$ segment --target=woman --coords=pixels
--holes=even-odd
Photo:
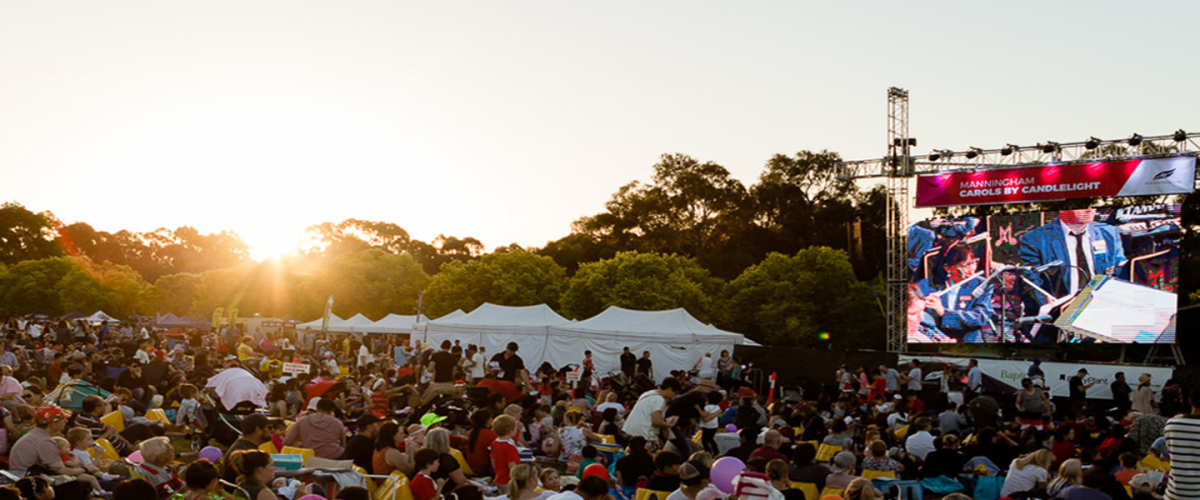
[[[647,450],[647,440],[641,436],[632,436],[629,441],[625,456],[617,460],[615,465],[617,484],[629,498],[633,498],[636,493],[637,485],[642,477],[651,477],[656,471],[653,458]]]
[[[561,444],[561,448],[559,456],[560,460],[566,461],[572,456],[581,454],[582,448],[590,442],[601,441],[603,440],[583,424],[583,414],[579,412],[567,412],[564,418],[564,426],[559,429],[559,440]]]
[[[1030,420],[1041,420],[1046,412],[1048,405],[1048,397],[1041,388],[1033,384],[1032,379],[1026,378],[1021,380],[1022,390],[1017,393],[1015,404],[1018,410],[1020,418]]]
[[[806,500],[804,494],[801,490],[792,488],[788,476],[788,464],[784,460],[774,459],[767,463],[766,468],[766,474],[771,481],[771,485],[783,495],[784,500]]]
[[[1001,497],[1011,496],[1015,493],[1043,490],[1048,485],[1050,474],[1049,470],[1055,461],[1054,453],[1046,449],[1041,449],[1012,461],[1003,487],[1001,491]]]
[[[380,427],[376,440],[375,451],[372,457],[373,472],[377,475],[389,475],[393,472],[398,470],[408,477],[412,477],[414,470],[411,454],[400,451],[398,446],[403,443],[406,436],[402,433],[398,424],[389,420]]]
[[[248,495],[248,500],[279,500],[278,496],[267,486],[274,480],[274,464],[271,455],[260,450],[239,450],[229,455],[229,465],[238,473],[237,486]]]
[[[490,427],[491,413],[485,409],[479,409],[470,416],[471,429],[468,435],[468,445],[465,457],[470,468],[478,474],[486,473],[490,464],[490,448],[492,443],[497,437]]]
[[[1053,497],[1057,497],[1059,493],[1067,488],[1082,485],[1082,464],[1080,460],[1072,458],[1065,461],[1061,464],[1058,470],[1058,476],[1050,482],[1046,489],[1047,496]]]
[[[857,478],[849,483],[845,490],[843,495],[846,500],[875,500],[880,498],[879,492],[874,487],[871,481],[863,478]]]
[[[291,409],[287,400],[288,393],[286,384],[277,384],[272,387],[268,407],[270,412],[270,416],[274,418],[280,418],[288,420],[294,420],[295,416],[291,413]]]
[[[904,470],[903,465],[887,456],[888,447],[882,440],[876,440],[870,443],[868,450],[869,456],[863,460],[861,466],[863,470],[885,471],[890,471],[898,474]]]
[[[1155,413],[1154,392],[1151,388],[1151,374],[1144,373],[1139,376],[1139,385],[1133,392],[1131,396],[1131,410],[1139,412],[1143,414],[1148,414]]]
[[[459,493],[460,499],[467,490],[475,487],[467,478],[456,458],[450,453],[450,436],[449,431],[443,428],[436,428],[429,431],[425,438],[424,447],[436,451],[439,455],[439,465],[436,471],[429,476],[435,481],[445,479],[445,483],[442,489],[441,493],[445,495],[453,492]]]
[[[698,371],[698,377],[703,380],[715,380],[716,370],[716,362],[712,357],[711,352],[705,352],[703,356],[699,359],[693,367],[693,370]]]
[[[724,386],[721,382],[730,378],[732,373],[733,361],[728,350],[722,350],[719,358],[717,361],[717,368],[719,377],[718,384]]]
[[[221,500],[220,490],[219,473],[215,465],[205,459],[199,459],[189,464],[184,473],[184,481],[186,488],[170,496],[170,500]]]
[[[538,470],[535,465],[528,463],[522,463],[517,465],[511,470],[510,481],[507,494],[499,497],[492,497],[488,500],[544,500],[559,493],[548,489],[540,492],[538,491],[539,481]]]
[[[173,462],[175,458],[175,452],[167,437],[160,436],[151,438],[142,442],[139,448],[143,458],[143,462],[134,466],[135,470],[154,486],[159,498],[166,498],[174,492],[179,490],[182,486],[182,482],[177,476],[177,467]]]

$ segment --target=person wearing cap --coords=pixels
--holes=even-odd
[[[346,460],[353,460],[355,464],[369,471],[374,469],[373,460],[374,446],[382,420],[369,412],[358,418],[356,422],[356,432],[346,443],[345,449],[341,459]]]
[[[679,469],[680,487],[671,493],[665,500],[696,500],[702,491],[706,489],[717,489],[711,485],[710,474],[710,469],[701,462],[697,460],[690,460],[681,465]]]
[[[316,456],[333,460],[340,459],[345,451],[346,438],[344,424],[332,415],[336,410],[336,404],[330,399],[322,397],[316,400],[315,412],[299,419],[292,427],[283,440],[284,446],[296,446],[297,442],[303,447],[313,449]]]
[[[86,473],[85,469],[66,466],[53,439],[56,436],[61,436],[68,423],[69,414],[57,405],[40,406],[35,413],[35,427],[13,444],[9,457],[10,469],[24,471],[36,466],[42,466],[57,474],[73,476]]]
[[[841,489],[845,489],[853,480],[859,477],[855,475],[857,459],[853,453],[846,451],[841,451],[836,454],[831,462],[830,467],[831,474],[826,479],[824,488]]]
[[[510,382],[519,385],[523,384],[528,385],[529,375],[522,358],[517,353],[519,349],[519,345],[515,342],[509,342],[505,350],[492,357],[491,362],[498,364],[500,373],[498,379]]]

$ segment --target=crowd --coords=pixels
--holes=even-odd
[[[1091,405],[1085,369],[1071,379],[1070,398],[1050,399],[1036,361],[1016,394],[984,393],[980,369],[974,361],[962,372],[947,365],[937,387],[928,386],[920,365],[837,370],[828,391],[798,402],[755,392],[732,353],[698,353],[692,372],[655,373],[650,353],[622,352],[619,373],[595,374],[592,354],[584,351],[575,367],[526,366],[517,343],[493,354],[476,345],[411,343],[396,336],[327,334],[311,331],[216,330],[162,331],[135,321],[116,325],[12,320],[4,324],[5,342],[0,343],[0,443],[15,487],[0,489],[0,500],[98,497],[191,500],[232,496],[249,500],[313,500],[306,495],[367,500],[369,490],[344,484],[334,493],[303,474],[282,474],[272,453],[292,447],[332,461],[350,461],[361,474],[404,476],[413,500],[649,500],[703,500],[765,498],[771,500],[884,499],[913,487],[950,499],[1059,498],[1070,500],[1200,499],[1200,390],[1187,392],[1171,381],[1156,395],[1146,375],[1134,386],[1113,384],[1113,405]],[[266,406],[227,410],[206,385],[218,372],[243,369],[267,384]],[[221,449],[216,455],[188,446],[198,436]],[[238,433],[223,437],[221,419],[235,416]],[[284,372],[285,363],[305,365],[307,373]],[[64,393],[77,407],[62,408]]]

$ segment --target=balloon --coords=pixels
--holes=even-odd
[[[142,455],[140,451],[135,451],[127,457],[129,461],[136,463],[142,463],[143,459]]]
[[[746,466],[742,461],[734,457],[722,457],[713,463],[710,472],[712,484],[723,492],[728,493],[734,493],[736,479],[741,472],[745,470]]]
[[[199,450],[198,457],[209,461],[215,463],[221,459],[223,455],[222,451],[218,448],[213,446],[208,446]]]
[[[597,463],[594,463],[586,466],[581,477],[598,476],[607,481],[609,481],[609,474],[607,469],[601,464]]]
[[[729,423],[731,424],[726,425],[725,427],[725,431],[729,433],[737,432],[737,428],[735,424]]]

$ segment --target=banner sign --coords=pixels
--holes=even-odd
[[[1059,165],[946,173],[917,177],[916,207],[925,207],[1036,202],[1077,198],[1185,194],[1193,192],[1195,183],[1196,156],[1101,162],[1085,164]]]
[[[284,362],[282,372],[285,373],[295,375],[304,374],[309,373],[310,368],[309,364],[289,362]]]
[[[217,307],[214,311],[211,322],[211,327],[215,329],[220,325],[220,322],[224,309],[223,307]]]
[[[1069,379],[1077,374],[1079,368],[1086,368],[1089,372],[1084,378],[1084,384],[1095,384],[1086,391],[1086,399],[1112,399],[1111,385],[1117,372],[1124,372],[1126,381],[1131,389],[1136,388],[1139,375],[1143,373],[1151,374],[1151,388],[1155,393],[1156,401],[1160,398],[1162,388],[1166,381],[1173,377],[1173,369],[1161,367],[1076,363],[1042,362],[1040,368],[1045,374],[1045,383],[1052,397],[1065,397],[1069,395]],[[999,386],[1013,392],[1019,390],[1021,380],[1028,377],[1028,371],[1033,362],[1025,360],[990,359],[979,358],[979,366],[984,376],[985,390]],[[950,357],[925,357],[900,354],[899,361],[902,365],[914,359],[923,364],[934,363],[940,366],[948,363],[960,366],[964,377],[969,359]],[[924,370],[923,377],[940,381],[942,371]]]

